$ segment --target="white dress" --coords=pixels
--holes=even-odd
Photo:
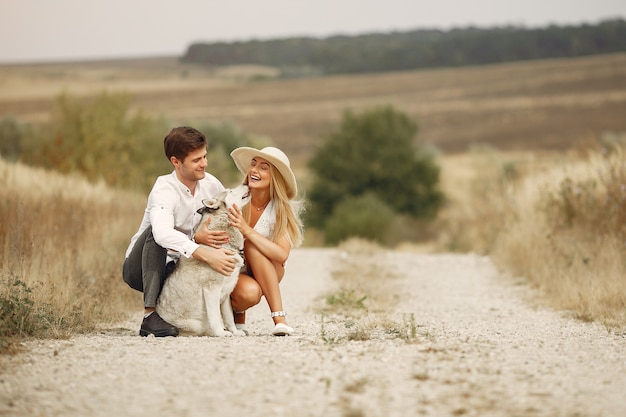
[[[272,239],[275,225],[276,221],[276,211],[274,201],[270,199],[270,201],[261,215],[253,229],[263,236],[269,239]]]
[[[253,229],[260,234],[266,238],[272,239],[276,221],[276,210],[275,205],[272,199],[268,204],[255,225]],[[240,272],[253,277],[252,271],[248,268],[248,265],[244,263],[242,267]]]

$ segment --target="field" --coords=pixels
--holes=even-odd
[[[278,79],[273,68],[247,67],[211,69],[179,64],[174,58],[0,66],[0,117],[10,116],[25,122],[44,122],[50,118],[53,100],[64,91],[85,98],[106,90],[130,93],[134,110],[164,116],[176,124],[229,120],[248,133],[269,137],[289,154],[298,176],[306,184],[306,164],[321,134],[337,127],[344,110],[389,104],[415,118],[421,127],[417,140],[440,150],[441,186],[449,201],[433,223],[418,226],[420,239],[401,241],[393,248],[401,251],[466,252],[489,255],[502,271],[529,280],[556,309],[572,311],[579,319],[602,322],[609,329],[626,328],[626,264],[624,256],[626,199],[624,150],[618,146],[602,153],[596,145],[612,138],[626,144],[626,53],[575,59],[513,63],[480,67],[299,79]],[[120,292],[119,268],[128,240],[137,226],[145,205],[145,195],[128,195],[122,191],[0,160],[0,241],[4,242],[0,260],[0,308],[13,302],[16,288],[33,289],[33,305],[28,291],[18,294],[18,307],[51,306],[50,325],[53,334],[89,329],[105,320],[117,320],[127,305],[136,305],[137,294]],[[305,246],[314,247],[322,243],[318,232],[307,229]],[[14,327],[24,334],[22,321]],[[33,318],[42,313],[32,309]],[[93,301],[108,298],[105,304]]]
[[[141,218],[147,196],[0,159],[0,415],[145,415],[151,411],[169,414],[206,415],[214,408],[222,414],[363,416],[368,415],[514,415],[525,416],[622,415],[625,385],[626,283],[626,53],[575,59],[513,63],[479,67],[281,80],[273,68],[245,67],[212,69],[183,65],[172,57],[112,61],[0,66],[0,118],[10,116],[27,123],[48,121],[56,97],[64,91],[85,98],[105,91],[129,93],[135,111],[164,116],[176,124],[229,120],[248,133],[269,137],[289,154],[306,191],[306,164],[321,134],[337,127],[344,110],[389,104],[415,118],[421,128],[417,140],[438,150],[446,205],[433,222],[417,225],[423,239],[402,241],[392,247],[371,246],[369,242],[349,241],[335,248],[320,248],[319,232],[306,230],[305,247],[293,251],[281,288],[296,336],[277,340],[266,335],[271,324],[264,300],[247,315],[252,334],[244,338],[138,338],[142,296],[120,280],[124,251]],[[158,384],[168,374],[168,385]]]
[[[466,152],[474,143],[488,144],[502,151],[534,151],[571,149],[599,139],[605,132],[626,132],[626,53],[570,59],[521,62],[487,66],[299,79],[276,79],[273,68],[247,67],[213,69],[181,64],[173,57],[130,60],[0,66],[0,116],[12,115],[20,120],[31,122],[45,121],[50,117],[51,101],[62,92],[87,96],[104,91],[125,91],[131,95],[135,109],[164,116],[179,124],[226,120],[233,122],[247,133],[269,137],[292,157],[296,166],[302,166],[311,153],[319,136],[336,127],[345,108],[357,110],[372,106],[390,104],[416,119],[420,125],[419,141],[437,148],[447,155]]]

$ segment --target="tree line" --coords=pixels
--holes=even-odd
[[[529,28],[513,26],[486,28],[460,28],[447,31],[422,29],[402,32],[374,33],[351,36],[333,36],[325,38],[299,37],[260,41],[256,40],[236,42],[192,43],[181,58],[182,62],[216,66],[252,64],[280,67],[283,76],[377,72],[423,68],[475,65],[523,60],[573,57],[626,51],[626,21],[622,19],[612,19],[593,24],[571,25],[561,26],[553,25],[542,28]]]

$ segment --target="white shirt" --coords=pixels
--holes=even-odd
[[[182,255],[188,258],[200,246],[191,239],[194,227],[202,216],[195,211],[203,207],[202,199],[212,198],[225,189],[221,182],[215,177],[207,173],[204,178],[198,181],[194,193],[177,178],[175,170],[171,174],[158,177],[149,195],[146,209],[138,231],[131,239],[130,243],[125,256],[128,257],[140,235],[151,225],[154,238],[157,244],[168,249],[167,261],[178,259]]]

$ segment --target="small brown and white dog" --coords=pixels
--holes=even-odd
[[[203,200],[204,207],[197,211],[203,215],[196,228],[203,224],[210,217],[209,230],[226,230],[229,236],[229,241],[226,247],[236,252],[237,266],[229,276],[225,276],[216,271],[205,263],[194,258],[181,257],[171,275],[166,279],[156,306],[157,313],[165,320],[178,328],[181,335],[243,336],[244,332],[236,328],[230,300],[230,295],[236,285],[243,260],[240,254],[243,249],[244,239],[239,230],[229,225],[228,208],[235,204],[240,208],[249,203],[251,197],[247,185],[241,185],[233,189],[227,189],[214,198]]]

